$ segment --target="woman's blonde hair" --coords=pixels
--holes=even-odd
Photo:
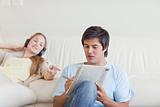
[[[44,61],[44,59],[45,58],[41,57],[41,55],[38,55],[30,57],[31,61],[32,59],[32,64],[30,70],[30,76],[32,76],[34,74],[38,74],[39,73],[39,69]],[[45,44],[43,49],[47,50],[46,49],[47,45],[47,38],[43,35],[45,34],[40,33],[36,33],[30,37],[30,40],[34,37],[38,35],[39,35],[43,36],[45,40]]]

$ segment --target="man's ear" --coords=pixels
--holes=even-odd
[[[103,49],[104,52],[109,49],[107,48],[109,47],[107,47]]]

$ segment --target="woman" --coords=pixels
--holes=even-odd
[[[53,65],[48,65],[48,64],[44,59],[42,56],[43,54],[46,50],[47,44],[47,40],[45,36],[41,33],[36,33],[33,35],[28,39],[26,41],[24,45],[24,47],[5,46],[0,46],[1,49],[6,49],[13,50],[16,52],[8,53],[0,52],[0,62],[1,66],[0,68],[1,73],[2,73],[8,77],[12,80],[16,82],[18,82],[25,85],[29,85],[29,83],[35,80],[42,78],[46,80],[51,80],[53,79],[55,74],[61,69]]]

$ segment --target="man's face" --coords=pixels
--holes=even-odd
[[[95,65],[99,65],[100,64],[105,60],[104,53],[106,50],[105,48],[103,51],[103,48],[101,44],[100,43],[98,38],[92,38],[94,39],[90,39],[84,40],[84,46],[83,46],[85,53],[87,61],[88,64]]]

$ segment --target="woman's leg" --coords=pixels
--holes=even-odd
[[[8,83],[9,83],[13,82],[5,75],[0,71],[0,85]]]
[[[71,94],[66,102],[64,107],[93,107],[97,97],[97,89],[95,83],[88,81],[84,81],[80,83],[75,86],[75,88]]]

